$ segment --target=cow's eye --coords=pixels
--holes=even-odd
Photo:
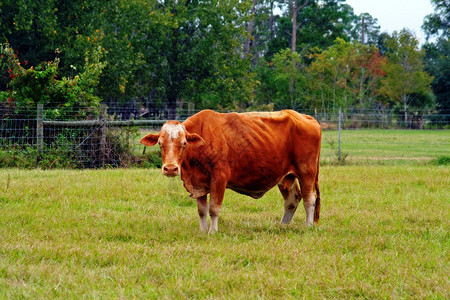
[[[187,142],[185,142],[187,141],[183,142],[182,147],[186,147],[187,146]]]

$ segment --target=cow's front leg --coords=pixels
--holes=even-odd
[[[223,181],[213,181],[211,185],[210,192],[209,213],[211,218],[211,222],[209,230],[209,234],[213,234],[218,231],[218,220],[222,204],[226,186],[226,183]]]
[[[200,220],[200,229],[202,232],[206,232],[207,230],[207,220],[208,210],[207,195],[204,195],[204,196],[197,198],[196,199],[198,208],[198,212]]]

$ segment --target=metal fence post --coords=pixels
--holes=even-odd
[[[107,117],[107,105],[105,104],[101,104],[101,122],[102,120],[101,129],[101,134],[100,147],[101,163],[102,167],[105,167],[106,155],[107,155],[106,150],[106,133],[107,129],[106,125]]]
[[[342,110],[340,106],[339,111],[339,133],[338,150],[338,159],[340,162],[341,158],[341,133],[342,123],[341,125],[342,121]]]
[[[44,134],[44,130],[43,125],[44,127],[43,120],[43,104],[37,104],[37,114],[36,133],[36,141],[38,153],[38,160],[42,153],[44,148],[43,138]]]
[[[194,113],[195,108],[195,104],[192,102],[188,102],[188,117],[192,116]]]

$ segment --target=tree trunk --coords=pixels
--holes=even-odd
[[[291,106],[290,108],[295,110],[295,103],[294,86],[294,78],[295,77],[291,76],[289,84],[289,91]]]
[[[253,32],[256,9],[256,0],[253,0],[252,14],[252,18],[248,26],[248,37],[245,44],[245,58],[247,58],[249,56],[250,52],[250,47],[252,40],[252,32]]]
[[[297,17],[298,11],[307,5],[309,0],[305,0],[305,1],[299,8],[297,1],[299,0],[293,0],[292,17],[292,30],[291,47],[291,51],[294,52],[296,51],[296,47],[297,31]]]
[[[403,97],[404,109],[404,114],[405,128],[407,128],[408,124],[407,108],[407,98],[405,97]]]
[[[362,30],[361,34],[362,32],[362,37],[361,42],[363,46],[365,43],[365,20],[363,15],[362,20]]]
[[[364,90],[363,92],[364,84],[364,77],[365,71],[363,66],[361,66],[360,70],[361,74],[359,90],[359,96],[360,106],[360,110],[361,114],[363,112],[364,102]]]
[[[298,7],[297,1],[299,0],[293,0],[293,4],[292,23],[292,28],[291,47],[291,51],[294,52],[296,51],[296,41],[297,23],[297,14],[298,10],[297,5]]]
[[[274,18],[273,11],[274,1],[271,1],[270,4],[270,19],[269,24],[270,36],[270,40],[272,40],[273,39],[275,35],[274,30]]]

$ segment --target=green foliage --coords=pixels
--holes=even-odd
[[[26,113],[31,108],[35,108],[38,103],[44,104],[45,109],[45,117],[53,119],[62,118],[82,118],[91,117],[98,114],[100,99],[93,95],[94,89],[98,83],[98,77],[105,64],[100,62],[102,52],[100,48],[96,49],[93,54],[85,53],[89,56],[94,57],[90,63],[88,57],[86,57],[86,64],[84,72],[72,78],[64,77],[58,80],[57,75],[60,60],[56,57],[54,61],[43,62],[37,67],[32,66],[27,69],[23,66],[29,64],[26,62],[20,62],[16,53],[8,43],[0,45],[0,52],[2,56],[1,64],[3,69],[8,68],[8,72],[10,79],[7,92],[8,100],[8,105],[15,107],[18,113]],[[35,115],[30,115],[29,118],[35,118]],[[2,98],[6,98],[5,94]]]
[[[0,167],[5,168],[19,168],[30,169],[38,167],[42,169],[63,168],[79,168],[83,166],[78,157],[79,153],[75,152],[72,144],[74,136],[72,131],[66,130],[55,136],[52,143],[44,146],[43,152],[39,152],[35,146],[27,145],[21,147],[16,145],[10,145],[10,146],[3,144],[0,150]]]
[[[450,31],[450,8],[448,0],[431,0],[431,2],[434,7],[435,12],[426,16],[422,27],[427,35],[428,38],[432,36],[436,36],[444,39],[448,39],[450,34],[449,29]]]
[[[12,146],[6,149],[0,149],[0,168],[11,168],[32,169],[36,168],[47,169],[53,169],[51,168],[60,169],[62,168],[67,169],[74,169],[79,168],[82,166],[77,159],[76,155],[64,141],[65,137],[60,137],[50,146],[45,146],[43,153],[38,153],[36,147],[28,146],[22,147]]]
[[[425,51],[425,68],[434,78],[434,79],[431,85],[436,98],[437,109],[443,113],[444,115],[448,115],[448,114],[450,107],[450,40],[448,39],[440,39],[434,44],[429,43],[424,45]],[[447,120],[450,118],[447,116]]]
[[[325,49],[333,44],[334,40],[339,37],[346,40],[351,39],[347,33],[351,31],[354,26],[355,16],[351,7],[346,4],[341,0],[328,0],[324,1],[310,0],[306,6],[298,11],[297,16],[297,39],[296,44],[298,49],[304,48],[307,44],[310,47],[318,47],[321,49]],[[292,6],[284,10],[284,14],[277,20],[276,33],[273,39],[268,42],[268,58],[283,49],[290,47],[292,28]],[[299,5],[305,2],[299,0]]]
[[[158,150],[153,150],[149,151],[150,153],[144,156],[142,166],[146,168],[156,168],[158,169],[162,167],[162,162],[160,149],[156,149]]]
[[[405,115],[405,122],[407,118],[408,107],[414,99],[416,95],[424,97],[428,97],[431,101],[416,103],[422,108],[430,107],[434,107],[433,98],[431,95],[431,83],[434,78],[424,71],[423,59],[424,51],[418,49],[418,42],[411,32],[402,29],[402,31],[393,33],[392,37],[386,40],[387,54],[389,62],[384,69],[387,73],[386,77],[382,80],[382,85],[379,90],[381,94],[387,96],[393,101],[402,104]]]
[[[392,106],[398,103],[433,108],[433,97],[427,84],[430,77],[423,73],[408,78],[418,87],[402,92],[395,89],[406,84],[397,84],[401,78],[396,56],[404,56],[406,41],[399,41],[401,48],[392,44],[399,36],[391,37],[387,34],[379,34],[378,21],[368,14],[356,16],[351,7],[342,0],[309,0],[307,5],[298,11],[296,33],[298,54],[291,54],[284,50],[290,46],[292,31],[292,2],[239,0],[225,1],[150,1],[142,0],[44,1],[38,2],[4,0],[0,5],[0,42],[18,50],[2,60],[0,71],[0,102],[26,106],[39,102],[54,103],[53,111],[46,112],[50,118],[67,118],[69,109],[75,110],[77,119],[96,114],[87,110],[88,105],[96,106],[100,100],[129,102],[145,101],[156,107],[166,106],[174,117],[177,103],[187,102],[194,103],[197,109],[244,110],[261,107],[265,109],[287,107],[299,109],[335,109],[339,106],[355,110],[362,110],[382,106]],[[433,89],[442,112],[447,108],[447,75],[448,9],[444,0],[433,0],[436,12],[427,18],[424,26],[429,36],[439,36],[440,43],[428,51],[427,70],[434,76]],[[419,72],[423,70],[421,54],[411,63]],[[361,41],[363,16],[364,20],[365,43],[379,47],[362,45],[354,41]],[[22,62],[21,66],[16,65],[18,53]],[[9,69],[15,77],[10,79]],[[34,66],[33,72],[28,66]]]
[[[320,107],[324,110],[330,110],[335,111],[341,106],[344,110],[357,107],[361,110],[373,107],[376,101],[377,91],[380,84],[380,80],[385,74],[382,68],[386,65],[387,60],[380,56],[378,49],[374,46],[369,46],[358,43],[350,43],[338,38],[334,45],[323,51],[312,54],[315,59],[307,69],[307,71],[311,79],[309,83],[310,99],[316,99],[315,107]]]
[[[23,168],[60,169],[60,168],[71,169],[113,167],[148,166],[161,167],[161,160],[159,152],[152,153],[149,158],[134,152],[135,142],[139,136],[138,127],[122,127],[120,128],[109,128],[106,132],[104,147],[104,151],[102,153],[100,145],[102,141],[102,137],[98,129],[94,128],[89,130],[83,129],[51,128],[50,134],[46,135],[43,141],[44,145],[43,150],[39,153],[35,145],[27,144],[20,146],[12,142],[8,145],[8,139],[4,140],[0,140],[0,168]],[[30,142],[35,138],[27,137]]]
[[[13,168],[32,169],[36,167],[37,152],[35,147],[29,147],[23,148],[12,145],[6,149],[4,148],[0,149],[0,168]]]
[[[334,139],[330,138],[326,138],[325,141],[329,146],[332,152],[334,152],[335,157],[335,161],[327,161],[326,164],[339,165],[344,165],[349,161],[346,161],[347,157],[349,156],[349,152],[343,152],[342,149],[339,149],[339,145],[337,141]]]
[[[352,91],[348,84],[352,73],[355,67],[350,61],[352,58],[354,48],[352,44],[341,39],[337,39],[335,45],[317,54],[315,60],[308,69],[309,74],[314,80],[313,85],[314,84],[313,90],[320,91],[321,96],[321,107],[324,109],[336,111],[340,107],[348,108],[353,101],[352,96]]]
[[[433,91],[436,96],[437,109],[443,114],[446,120],[450,119],[448,115],[450,108],[450,41],[449,37],[450,19],[450,10],[448,1],[444,0],[431,0],[435,10],[434,13],[427,16],[422,27],[427,35],[427,43],[424,45],[425,53],[425,65],[426,69],[434,78],[432,85]],[[431,37],[435,38],[434,42],[428,41]]]
[[[441,156],[435,159],[431,162],[433,165],[446,166],[450,165],[450,156]]]
[[[273,59],[274,77],[274,82],[276,89],[276,101],[274,101],[275,107],[280,108],[285,107],[289,107],[293,109],[300,109],[306,106],[302,101],[304,102],[304,88],[307,80],[302,69],[304,69],[304,64],[299,53],[293,52],[289,49],[285,49],[274,55]]]
[[[380,27],[377,23],[377,19],[372,17],[369,13],[363,13],[360,15],[355,17],[354,21],[355,25],[351,31],[352,40],[360,42],[364,44],[374,45],[377,44],[380,33]],[[364,25],[364,41],[362,41],[363,23]]]

